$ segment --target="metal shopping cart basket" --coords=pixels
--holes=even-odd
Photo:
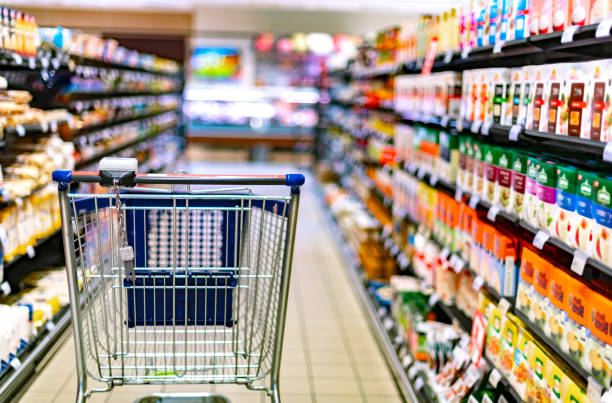
[[[221,383],[245,384],[249,389],[266,391],[275,403],[280,401],[278,381],[300,190],[305,178],[299,174],[276,176],[237,176],[136,174],[136,162],[125,159],[104,159],[98,172],[55,171],[52,176],[58,184],[78,376],[77,402],[83,402],[92,392],[107,391],[116,385],[182,383],[186,384]],[[246,186],[282,185],[290,188],[287,196],[257,196]],[[98,194],[71,192],[70,186],[82,182],[98,183],[109,188],[109,193]],[[193,185],[224,185],[225,189],[193,189]],[[104,383],[102,388],[88,388],[88,378]],[[183,184],[186,191],[175,190]]]

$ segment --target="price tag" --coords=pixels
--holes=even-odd
[[[389,238],[385,240],[384,245],[385,249],[389,250],[391,247],[393,242],[391,242],[393,241]]]
[[[420,391],[424,386],[424,382],[422,378],[420,377],[418,377],[415,381],[414,386],[416,391]]]
[[[378,313],[379,317],[383,317],[385,316],[387,311],[386,310],[384,307],[380,307],[378,310]]]
[[[444,247],[440,253],[440,258],[443,260],[447,260],[450,253],[450,251],[448,247]]]
[[[417,174],[417,178],[422,181],[426,173],[425,169],[422,167],[420,167]]]
[[[451,63],[454,53],[452,50],[448,50],[445,55],[444,59],[444,63],[447,64]]]
[[[52,58],[51,60],[51,64],[54,70],[58,70],[60,67],[60,63],[59,59],[55,58]]]
[[[432,187],[435,187],[439,180],[439,176],[436,174],[432,174],[429,179],[429,182]]]
[[[471,52],[471,48],[470,47],[466,47],[462,50],[461,55],[461,59],[466,59],[468,57],[470,52]]]
[[[481,128],[481,131],[480,131],[482,135],[489,135],[489,132],[493,122],[489,121],[485,122],[484,122]]]
[[[402,361],[402,365],[404,369],[406,369],[412,364],[413,360],[411,355],[410,354],[406,354],[403,358]]]
[[[574,25],[567,27],[563,32],[561,38],[561,43],[564,44],[572,42],[574,34],[576,33],[579,27],[578,25]]]
[[[441,118],[441,123],[440,123],[442,127],[447,127],[450,119],[448,115],[446,115]]]
[[[413,365],[408,372],[408,375],[410,379],[414,379],[416,376],[419,370],[419,365]]]
[[[48,331],[52,331],[55,327],[56,325],[52,320],[48,320],[45,324],[45,326]]]
[[[394,320],[389,317],[387,317],[384,322],[384,326],[387,331],[390,331],[394,326]]]
[[[608,141],[605,146],[603,153],[603,160],[607,162],[612,162],[612,141]]]
[[[455,200],[459,202],[461,202],[463,197],[463,191],[459,188],[457,188],[455,194]]]
[[[57,133],[58,127],[57,121],[55,120],[51,120],[49,124],[51,132],[53,133]]]
[[[482,121],[480,121],[476,120],[478,121],[473,121],[470,129],[472,133],[476,133],[475,134],[479,133],[481,125],[482,125]]]
[[[12,357],[14,358],[10,361],[10,366],[14,368],[15,370],[19,370],[22,364],[20,360],[16,357]]]
[[[35,69],[36,67],[36,59],[32,57],[28,58],[28,67],[31,69]]]
[[[392,256],[396,256],[399,252],[399,247],[397,245],[393,245],[393,247],[392,247],[390,252]]]
[[[478,204],[480,201],[480,197],[477,195],[472,195],[469,201],[469,206],[470,208],[475,210],[476,209]]]
[[[385,239],[389,239],[390,236],[392,231],[392,226],[389,224],[383,227],[382,233],[382,237]]]
[[[518,125],[512,125],[509,132],[509,140],[512,141],[518,141],[518,137],[522,127]]]
[[[49,65],[49,59],[45,57],[43,58],[41,58],[41,65],[45,70],[48,69]]]
[[[501,374],[498,370],[494,368],[491,372],[489,378],[489,383],[494,387],[492,388],[496,388],[498,384],[501,379]]]
[[[584,270],[588,256],[586,253],[580,250],[575,250],[574,255],[571,266],[571,270],[573,271],[581,276],[583,275]]]
[[[28,256],[30,259],[34,257],[35,255],[35,250],[33,246],[32,245],[28,245],[26,248],[26,252]]]
[[[0,295],[8,295],[11,293],[11,289],[10,284],[6,281],[4,281],[4,282],[0,284],[0,290],[1,294]]]
[[[16,131],[19,137],[24,137],[26,132],[24,126],[20,125],[16,125],[18,126],[15,126]]]
[[[460,273],[463,269],[465,265],[465,262],[455,254],[452,254],[450,259],[449,264],[453,269],[456,273]]]
[[[596,38],[601,38],[605,37],[610,36],[610,31],[612,27],[612,19],[605,19],[600,22],[597,27],[595,35]]]
[[[503,314],[501,315],[506,315],[511,306],[510,302],[506,299],[505,298],[501,298],[498,304],[498,310]]]
[[[505,44],[505,41],[501,40],[494,45],[493,50],[493,54],[497,54],[501,53],[502,49],[502,48]]]
[[[602,392],[602,387],[594,378],[590,377],[588,378],[587,395],[587,396],[590,400],[593,403],[599,403],[601,402]]]
[[[403,337],[400,335],[397,336],[393,339],[395,346],[401,346],[404,341]],[[403,348],[399,350],[398,355],[400,358],[404,355],[406,351],[405,347],[401,347]]]
[[[481,289],[485,282],[484,278],[479,275],[474,279],[472,286],[475,291],[479,291]]]
[[[8,242],[8,237],[7,232],[3,225],[0,224],[0,244],[1,242],[3,247],[5,250]]]
[[[398,259],[398,260],[400,267],[400,268],[405,269],[407,268],[409,264],[409,260],[407,256],[403,253],[401,253]]]
[[[18,197],[14,199],[14,201],[18,208],[21,208],[23,205],[23,199],[20,197]]]
[[[534,246],[539,249],[542,249],[544,245],[548,240],[551,236],[549,234],[541,230],[539,230],[536,234],[532,242],[533,246]]]
[[[14,53],[13,52],[12,57],[14,61],[17,65],[22,65],[23,63],[23,59],[20,54]]]
[[[489,209],[487,215],[487,217],[490,221],[495,222],[497,214],[499,213],[500,209],[500,207],[496,205],[492,205]]]
[[[440,296],[436,293],[432,293],[429,299],[429,306],[431,306],[432,307],[436,305],[439,300],[440,302]]]

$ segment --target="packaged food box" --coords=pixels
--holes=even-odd
[[[592,101],[590,105],[590,136],[584,137],[599,141],[607,141],[612,140],[611,130],[612,128],[612,109],[610,105],[611,86],[609,70],[610,63],[609,60],[597,60],[586,64],[589,66],[589,84],[587,93],[591,95]]]
[[[567,129],[562,133],[575,137],[590,138],[590,110],[592,93],[590,93],[589,84],[592,79],[589,75],[591,63],[576,63],[568,65],[567,81],[568,113],[569,118],[563,123],[563,126],[567,125]]]
[[[483,199],[488,201],[493,204],[497,204],[499,199],[499,195],[497,191],[497,182],[499,158],[499,148],[495,146],[487,146],[483,145],[484,159],[484,184]]]
[[[595,24],[600,22],[605,19],[609,18],[611,15],[611,7],[608,1],[600,0],[591,0],[590,5],[589,20],[588,24]]]
[[[530,249],[524,246],[521,250],[521,261],[520,272],[518,282],[518,286],[516,304],[517,309],[523,313],[528,318],[532,321],[534,320],[533,311],[534,296],[535,290],[534,285],[535,267],[544,264],[543,259]]]
[[[591,292],[590,297],[590,318],[589,325],[590,333],[587,338],[587,353],[585,357],[586,368],[604,388],[610,388],[612,381],[612,302],[608,297],[596,292]]]
[[[612,205],[610,192],[612,192],[612,179],[600,178],[598,187],[595,193],[593,205],[594,227],[593,231],[594,243],[594,256],[608,265],[612,265]]]
[[[501,339],[504,317],[500,311],[491,303],[489,316],[487,319],[487,323],[485,347],[485,354],[492,362],[495,367],[500,368],[501,366]]]
[[[494,231],[493,258],[488,283],[491,287],[497,291],[499,295],[509,297],[514,297],[516,292],[517,270],[516,265],[516,242],[514,239],[500,231]]]
[[[489,0],[489,10],[488,33],[488,45],[494,45],[497,39],[499,31],[499,25],[501,17],[500,14],[500,9],[502,0]]]
[[[524,75],[523,68],[516,68],[511,70],[510,74],[511,80],[511,85],[509,97],[509,107],[502,124],[509,126],[519,124],[521,115],[522,97],[522,90]]]
[[[527,126],[530,109],[529,109],[532,104],[533,96],[532,92],[534,77],[534,66],[525,66],[521,68],[522,72],[521,77],[522,82],[521,87],[521,102],[519,110],[518,121],[514,124],[518,124],[525,127]]]
[[[480,197],[484,197],[484,175],[485,161],[484,163],[485,150],[488,146],[485,144],[478,142],[473,142],[474,156],[474,185],[471,193],[478,195]]]
[[[570,25],[571,14],[570,9],[570,0],[553,0],[553,31],[562,31]]]
[[[563,382],[565,374],[563,370],[551,359],[548,363],[547,379],[546,386],[547,384],[546,395],[551,403],[562,403],[563,391]]]
[[[465,171],[465,178],[464,189],[473,193],[475,184],[475,164],[476,166],[474,141],[468,138],[465,143],[465,162],[466,166]]]
[[[459,160],[458,167],[457,184],[460,189],[466,188],[467,181],[466,174],[467,176],[466,167],[466,155],[467,153],[466,148],[467,136],[459,136],[458,144],[459,150]]]
[[[486,46],[487,34],[488,12],[487,1],[485,0],[476,0],[475,8],[476,20],[476,43],[478,47]]]
[[[539,228],[544,229],[550,233],[554,233],[556,213],[556,167],[555,163],[542,161],[539,168],[537,178],[538,212],[537,210],[538,226]]]
[[[471,209],[468,205],[462,204],[463,208],[462,211],[463,215],[462,226],[462,232],[461,241],[462,239],[461,255],[465,262],[470,262],[470,267],[474,267],[471,264],[472,235],[472,230],[475,220],[478,220],[475,210]]]
[[[557,165],[557,174],[556,197],[557,213],[555,227],[553,234],[566,243],[571,246],[575,246],[574,237],[573,235],[575,232],[574,226],[576,222],[576,197],[577,169],[570,167],[561,165]]]
[[[590,16],[590,0],[572,0],[571,5],[571,25],[579,25],[581,26],[589,24]]]
[[[536,131],[547,131],[548,97],[550,91],[549,88],[549,74],[550,66],[546,65],[532,66],[533,74],[533,82],[531,90],[530,102],[528,108],[527,128]]]
[[[575,228],[575,235],[574,237],[575,245],[589,255],[594,255],[594,237],[593,235],[595,222],[593,215],[593,201],[597,191],[597,187],[599,183],[599,179],[596,174],[583,171],[578,171],[577,178],[577,213],[576,217],[577,221],[573,228]]]
[[[548,297],[548,318],[544,330],[546,335],[556,344],[561,347],[564,335],[564,325],[567,321],[568,315],[566,311],[568,304],[568,284],[571,279],[563,270],[552,265],[549,271],[550,281],[550,285]]]
[[[539,35],[539,20],[542,6],[545,0],[531,0],[531,7],[529,16],[530,20],[530,35]]]
[[[550,133],[561,134],[565,131],[563,128],[563,111],[566,98],[565,95],[565,86],[563,85],[564,71],[566,66],[562,64],[557,64],[553,65],[550,65],[548,70],[549,74],[548,80],[549,82],[547,125],[545,131]]]
[[[530,32],[529,7],[529,0],[515,0],[516,8],[516,12],[514,32],[514,37],[509,40],[516,39],[523,39],[528,37]],[[511,30],[512,33],[512,27]]]
[[[489,285],[491,281],[491,274],[495,263],[494,248],[494,240],[496,229],[492,226],[482,222],[482,245],[480,251],[480,266],[477,270],[477,273],[481,275]]]
[[[514,40],[514,33],[515,15],[516,9],[514,0],[501,0],[500,2],[501,8],[500,17],[499,34],[498,36],[500,41]]]
[[[534,288],[535,290],[532,309],[533,315],[533,322],[543,331],[545,330],[547,318],[548,297],[550,285],[550,272],[552,267],[548,261],[543,259],[535,266],[534,279]]]
[[[549,359],[545,347],[534,341],[532,343],[531,356],[528,357],[530,366],[529,377],[527,384],[525,400],[529,402],[547,401],[547,386],[549,363]]]
[[[517,346],[519,329],[518,320],[515,316],[508,313],[505,318],[501,338],[501,357],[499,369],[504,376],[509,378],[511,376],[514,365],[514,358],[515,350]]]
[[[480,265],[480,251],[483,240],[483,225],[481,221],[475,216],[472,222],[472,228],[471,239],[472,241],[470,249],[470,266],[474,271],[478,272]]]
[[[506,212],[511,212],[512,192],[512,167],[515,153],[510,149],[498,147],[497,180],[495,186],[496,201]]]
[[[522,399],[526,400],[527,385],[531,380],[529,372],[531,367],[530,363],[530,359],[532,355],[533,343],[533,338],[523,326],[520,326],[514,356],[514,364],[512,373],[510,377],[510,382]]]
[[[562,347],[578,365],[583,365],[583,360],[585,356],[586,340],[586,331],[588,327],[588,321],[587,314],[589,311],[588,301],[589,291],[585,285],[571,276],[568,282],[568,303],[567,312],[569,317],[565,324],[564,334],[565,338]]]
[[[540,7],[538,14],[538,22],[539,34],[544,34],[552,32],[553,28],[553,0],[543,0],[539,3]]]
[[[537,157],[527,157],[527,164],[525,180],[523,219],[530,224],[538,228],[538,220],[537,213],[539,201],[537,193],[538,191],[537,181],[540,162]]]
[[[511,212],[517,216],[522,218],[524,213],[524,199],[526,183],[527,157],[523,154],[519,152],[515,152],[512,167],[512,192],[511,194],[512,200],[510,204]]]

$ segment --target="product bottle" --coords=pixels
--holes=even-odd
[[[514,39],[523,39],[529,36],[529,30],[530,24],[529,17],[530,7],[529,0],[517,0],[515,30]]]
[[[499,13],[498,0],[490,0],[489,16],[488,45],[493,45],[495,44],[498,32],[499,17]]]

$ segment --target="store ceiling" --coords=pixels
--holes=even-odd
[[[144,8],[148,11],[160,10],[168,10],[187,11],[207,6],[257,8],[297,9],[306,10],[356,12],[372,11],[412,13],[437,12],[447,9],[452,5],[456,5],[461,2],[449,0],[428,0],[424,2],[420,0],[381,0],[377,1],[367,0],[132,0],[128,1],[122,0],[28,0],[28,7],[98,8],[111,9],[140,10]],[[3,5],[23,6],[23,0],[6,0]]]

